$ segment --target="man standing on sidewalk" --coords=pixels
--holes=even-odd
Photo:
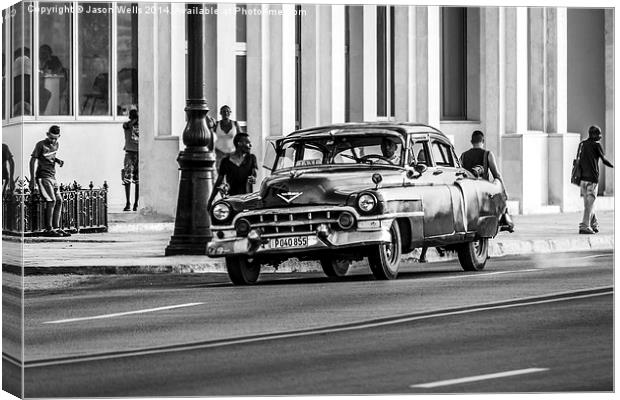
[[[56,156],[59,147],[58,142],[60,135],[60,128],[54,125],[49,128],[47,134],[47,138],[37,143],[31,155],[30,166],[30,189],[33,193],[35,189],[35,180],[41,196],[46,201],[45,216],[46,230],[44,235],[52,237],[70,236],[71,235],[60,228],[60,223],[62,204],[62,198],[59,191],[59,186],[55,177],[55,164],[57,163],[62,167],[65,163]]]
[[[130,194],[131,183],[133,182],[135,187],[133,211],[137,211],[139,195],[139,158],[138,154],[139,148],[139,127],[138,110],[132,109],[129,113],[129,120],[123,124],[125,139],[125,144],[124,149],[125,153],[124,162],[124,167],[122,170],[122,179],[125,190],[126,201],[126,205],[123,211],[131,211]]]
[[[581,194],[584,200],[584,211],[583,218],[579,226],[579,234],[593,234],[598,232],[598,223],[594,211],[594,204],[597,195],[599,176],[599,167],[598,162],[600,158],[606,166],[613,168],[613,164],[605,158],[603,149],[600,143],[602,136],[601,128],[595,125],[590,127],[588,132],[589,138],[582,142],[581,156],[579,161],[581,169],[581,180],[580,184]]]

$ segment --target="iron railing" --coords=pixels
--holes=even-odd
[[[61,214],[60,229],[76,233],[97,232],[104,232],[108,231],[107,202],[108,186],[106,181],[101,188],[95,188],[92,181],[85,190],[76,181],[69,185],[60,185],[60,190],[63,201]],[[2,203],[2,224],[3,234],[33,236],[42,233],[45,229],[45,202],[38,192],[30,193],[27,180],[17,179],[14,192],[3,194]]]

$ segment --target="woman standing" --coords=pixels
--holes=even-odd
[[[223,158],[235,152],[235,147],[233,140],[237,133],[241,132],[238,122],[230,119],[231,111],[230,107],[224,104],[220,109],[221,120],[216,123],[215,128],[215,138],[216,170],[219,170],[220,164]]]
[[[251,154],[252,145],[247,133],[237,133],[233,139],[235,151],[223,158],[218,169],[218,176],[213,188],[218,188],[223,182],[225,178],[229,186],[228,195],[235,195],[251,193],[253,189],[253,184],[256,183],[257,167],[257,161],[255,155]],[[213,190],[208,202],[209,208],[218,190]]]

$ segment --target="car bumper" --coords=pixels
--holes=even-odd
[[[207,256],[212,257],[222,257],[234,255],[247,255],[251,256],[272,254],[293,256],[297,254],[317,252],[323,253],[332,251],[336,253],[343,249],[386,243],[391,241],[389,225],[383,221],[378,229],[370,231],[335,231],[323,236],[317,233],[306,235],[301,235],[307,237],[307,245],[283,247],[274,247],[274,237],[254,239],[243,238],[215,239],[207,244]],[[278,239],[300,238],[299,234],[292,236],[279,236]]]

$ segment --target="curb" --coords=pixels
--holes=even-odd
[[[105,260],[106,264],[82,266],[59,265],[55,266],[27,266],[23,267],[3,263],[2,270],[13,274],[29,276],[40,275],[91,275],[164,274],[226,273],[226,269],[224,259],[212,259],[205,256],[198,261],[194,255],[190,261],[177,258],[186,256],[173,256],[169,259],[165,258],[159,258],[160,262],[147,259],[143,260],[131,260],[132,265],[125,265],[111,264],[112,260]],[[490,243],[489,253],[490,257],[498,257],[523,254],[541,254],[568,251],[614,250],[614,235],[603,235],[586,238],[546,239],[522,240],[510,240]],[[279,266],[277,270],[271,267],[264,267],[264,273],[275,272],[286,273],[309,272],[321,272],[320,263],[309,261],[300,261],[296,259],[290,259]],[[458,258],[455,252],[447,252],[441,255],[433,248],[429,248],[427,254],[427,263],[451,261]],[[420,248],[401,257],[405,262],[419,262]],[[367,266],[363,260],[352,263],[354,268]],[[120,263],[128,260],[117,260]]]

